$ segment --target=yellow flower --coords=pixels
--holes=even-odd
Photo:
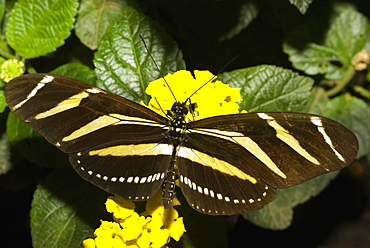
[[[194,77],[190,71],[180,70],[173,74],[169,74],[163,78],[150,82],[145,92],[152,97],[147,106],[163,116],[170,109],[175,101],[184,102],[191,96],[190,101],[186,102],[189,105],[195,102],[195,114],[192,115],[190,111],[186,117],[187,120],[197,120],[213,116],[239,113],[239,106],[237,102],[242,100],[240,93],[240,89],[232,88],[228,85],[216,80],[214,75],[208,71],[194,71]],[[167,82],[171,90],[171,92],[166,83]]]
[[[135,212],[131,215],[131,216],[123,220],[120,220],[119,222],[122,228],[122,232],[124,239],[124,241],[128,241],[136,239],[138,239],[142,232],[146,224],[151,221],[151,218],[146,218],[143,216],[139,216],[139,214]]]
[[[84,248],[93,248],[97,247],[95,245],[95,240],[91,238],[89,238],[84,240],[83,239],[83,244]]]
[[[147,201],[146,210],[142,215],[135,212],[135,204],[118,196],[109,197],[106,202],[106,207],[107,211],[113,214],[115,222],[101,221],[100,227],[96,229],[94,233],[95,239],[87,239],[83,241],[84,248],[117,248],[121,247],[140,248],[160,248],[170,241],[170,237],[178,241],[186,230],[183,223],[183,218],[178,216],[177,211],[172,207],[180,204],[176,197],[174,199],[168,210],[164,209],[160,190],[156,195],[151,199]]]
[[[186,230],[183,222],[183,218],[179,216],[177,211],[173,207],[181,204],[180,203],[176,196],[173,200],[168,210],[164,209],[162,197],[160,191],[149,201],[147,202],[146,206],[146,210],[143,214],[152,216],[152,221],[148,224],[147,229],[167,229],[169,232],[168,238],[171,237],[175,240],[178,241]]]
[[[140,239],[138,240],[138,244],[140,248],[145,247],[156,248],[160,248],[164,246],[165,244],[169,242],[168,237],[170,232],[166,229],[155,229],[153,230],[147,229],[145,230],[144,230]]]
[[[128,200],[126,200],[118,196],[109,196],[105,204],[106,204],[106,206],[107,212],[112,213],[115,219],[124,219],[128,217],[133,213],[134,213],[135,208],[135,204],[132,202]]]

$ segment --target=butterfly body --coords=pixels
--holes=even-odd
[[[190,206],[200,212],[213,215],[242,213],[261,208],[274,199],[277,188],[285,188],[301,183],[319,175],[345,167],[353,160],[357,153],[358,145],[357,140],[353,133],[340,124],[327,118],[315,115],[298,113],[254,113],[227,115],[186,122],[185,117],[188,111],[184,103],[176,102],[166,118],[141,105],[116,95],[69,78],[47,74],[29,74],[14,79],[6,85],[5,94],[10,110],[22,120],[29,124],[50,142],[64,152],[69,154],[70,163],[81,177],[108,192],[133,201],[141,201],[148,200],[162,187],[164,205],[168,206],[172,202],[175,186],[175,179],[179,179],[181,189]]]

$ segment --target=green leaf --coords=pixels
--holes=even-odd
[[[119,14],[122,7],[122,2],[118,0],[84,0],[86,1],[81,1],[81,3],[75,29],[77,35],[83,44],[90,48],[92,50],[96,49],[99,41],[105,32],[108,26],[116,17]]]
[[[106,219],[110,217],[105,211],[105,202],[108,195],[101,190],[80,178],[73,170],[55,170],[51,174],[47,176],[34,193],[34,198],[32,202],[31,219],[31,231],[33,246],[37,248],[50,247],[82,247],[82,242],[85,238],[92,237],[95,228],[99,227],[101,218]]]
[[[1,112],[2,114],[7,106],[6,100],[5,98],[4,91],[2,90],[0,90],[0,114]]]
[[[5,174],[11,169],[12,169],[13,163],[12,165],[11,157],[10,144],[7,136],[5,132],[1,134],[0,139],[0,175]]]
[[[335,21],[331,27],[328,33],[326,44],[330,48],[338,50],[346,60],[346,65],[350,65],[352,57],[364,47],[366,41],[366,37],[370,36],[370,27],[368,19],[360,13],[351,9],[343,11]]]
[[[283,45],[284,52],[290,56],[289,59],[293,64],[294,67],[310,75],[324,74],[327,79],[337,80],[344,78],[349,68],[350,70],[352,57],[364,47],[366,43],[366,39],[370,33],[370,26],[367,18],[358,12],[352,9],[348,9],[341,12],[339,16],[334,21],[326,35],[326,40],[323,45],[312,43],[308,43],[307,39],[304,41],[300,36],[307,37],[307,31],[296,29],[288,38]],[[300,45],[297,41],[306,42],[301,44]]]
[[[98,47],[98,51],[95,55],[94,63],[96,67],[96,72],[98,79],[97,86],[106,90],[130,99],[136,101],[142,100],[146,103],[149,99],[144,92],[149,82],[159,78],[163,75],[186,67],[182,58],[182,54],[177,45],[154,21],[133,9],[128,7],[123,7],[121,13],[111,25],[109,26]],[[148,47],[149,53],[146,49],[139,35],[141,35]],[[158,64],[159,72],[154,63],[153,59]]]
[[[241,5],[239,11],[239,16],[238,21],[229,32],[224,35],[219,39],[221,40],[230,39],[237,35],[238,34],[252,23],[252,22],[257,16],[259,12],[259,10],[256,2],[250,1],[251,2],[246,2]]]
[[[301,76],[289,70],[273,66],[267,66],[263,65],[224,73],[218,77],[222,82],[230,84],[232,87],[241,89],[241,95],[244,101],[240,104],[242,109],[244,109],[249,112],[253,112],[294,111],[302,112],[302,111],[306,104],[313,84],[313,80],[307,77]]]
[[[69,63],[60,66],[49,73],[53,74],[68,77],[86,83],[93,85],[95,85],[96,80],[96,76],[94,71],[92,70],[87,66],[77,63]]]
[[[78,0],[66,0],[60,1],[48,0],[44,1],[32,0],[19,0],[15,5],[10,15],[6,28],[6,37],[11,47],[24,58],[33,58],[45,55],[54,51],[60,46],[64,44],[64,40],[69,36],[73,27],[74,17],[77,14]]]
[[[341,59],[340,61],[341,54],[339,50],[333,49],[329,47],[318,45],[311,42],[304,51],[300,52],[297,49],[294,53],[293,48],[288,48],[291,55],[290,59],[293,63],[295,68],[299,69],[310,75],[326,74],[326,78],[331,79],[339,79],[343,78],[346,71],[348,67],[341,67]]]
[[[3,20],[4,14],[5,13],[6,1],[4,0],[0,0],[0,20]]]
[[[253,211],[243,215],[247,219],[254,224],[263,228],[275,230],[281,230],[285,229],[289,227],[293,219],[293,208],[299,204],[301,204],[307,201],[312,197],[317,195],[324,189],[325,189],[332,179],[335,178],[338,172],[332,172],[312,179],[304,183],[285,189],[279,189],[276,197],[274,201],[258,211]]]
[[[7,133],[9,141],[13,143],[19,142],[20,140],[32,137],[37,135],[32,132],[33,130],[30,126],[19,120],[14,114],[10,112],[7,121]]]
[[[324,111],[324,115],[330,118],[339,122],[351,130],[356,136],[359,142],[359,149],[358,153],[357,158],[364,156],[370,152],[370,106],[362,100],[355,97],[349,94],[343,94],[330,100],[326,107]]]
[[[44,167],[58,168],[63,167],[69,167],[68,155],[63,153],[55,147],[47,142],[42,136],[35,131],[28,125],[17,118],[13,113],[9,113],[6,125],[7,125],[7,132],[8,138],[17,151],[29,161]]]
[[[308,102],[304,112],[311,113],[319,115],[323,115],[324,113],[324,111],[329,100],[324,89],[320,87],[314,87],[311,92],[309,99],[308,97]]]
[[[305,14],[307,10],[309,7],[309,5],[314,1],[312,0],[289,0],[289,2],[297,7],[302,14]]]

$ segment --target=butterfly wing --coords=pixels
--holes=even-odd
[[[64,152],[70,154],[70,162],[79,174],[85,179],[110,193],[119,195],[127,199],[144,200],[151,197],[159,188],[170,162],[168,154],[172,153],[172,147],[165,135],[167,119],[136,103],[116,95],[69,78],[47,74],[29,74],[14,79],[8,83],[5,89],[6,100],[13,113],[31,126],[42,135],[51,143]]]
[[[179,172],[182,191],[190,204],[199,211],[214,214],[224,213],[229,214],[244,212],[260,208],[272,201],[275,195],[275,188],[285,188],[301,183],[319,175],[345,167],[355,158],[358,148],[357,140],[353,133],[339,123],[324,117],[309,114],[291,113],[250,113],[209,118],[189,123],[186,139],[178,154]],[[209,193],[212,188],[213,194]]]

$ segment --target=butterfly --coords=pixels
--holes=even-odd
[[[213,117],[187,122],[184,117],[189,112],[188,100],[184,102],[175,102],[166,116],[162,116],[144,106],[114,94],[73,79],[55,75],[41,73],[23,75],[12,80],[5,86],[5,96],[10,109],[14,114],[41,134],[52,144],[69,155],[70,163],[81,177],[108,192],[133,201],[145,201],[151,198],[158,190],[162,190],[164,206],[168,207],[173,199],[175,188],[175,180],[179,179],[181,190],[190,206],[201,213],[212,215],[231,215],[259,209],[274,200],[277,188],[286,188],[299,184],[319,175],[340,169],[350,164],[357,154],[358,142],[354,134],[340,123],[318,115],[286,112],[233,114]]]

